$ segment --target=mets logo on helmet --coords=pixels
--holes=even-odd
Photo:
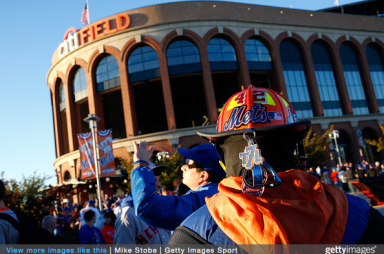
[[[239,128],[240,126],[249,124],[252,121],[253,124],[257,123],[261,123],[263,124],[271,121],[267,118],[267,114],[266,107],[261,106],[261,104],[255,104],[250,110],[246,111],[245,111],[247,107],[246,105],[239,107],[233,109],[229,118],[227,122],[225,122],[224,127],[224,131],[227,131],[232,130],[235,128]]]

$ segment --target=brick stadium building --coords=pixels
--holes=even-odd
[[[363,138],[377,138],[382,136],[379,125],[384,123],[384,19],[376,16],[355,15],[320,11],[309,11],[216,1],[190,1],[156,5],[123,12],[95,22],[79,30],[71,28],[53,55],[52,64],[47,76],[47,82],[51,93],[57,158],[54,163],[57,174],[58,184],[75,183],[80,174],[80,161],[76,134],[90,131],[83,119],[90,113],[103,118],[98,124],[100,129],[112,128],[114,155],[127,159],[134,140],[146,140],[158,151],[168,152],[172,155],[179,144],[186,149],[205,141],[196,135],[196,131],[214,131],[219,112],[229,96],[251,84],[276,90],[288,98],[295,108],[299,118],[311,118],[314,132],[322,133],[332,125],[340,131],[339,144],[342,160],[358,163],[364,158],[371,162],[384,159],[383,155],[362,141]],[[80,189],[74,186],[74,201],[87,199],[87,188]],[[102,179],[103,190],[110,194],[117,191],[113,185]]]

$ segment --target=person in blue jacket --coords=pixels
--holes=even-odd
[[[205,204],[205,197],[210,197],[218,192],[218,183],[225,177],[225,173],[220,164],[220,159],[214,146],[209,144],[203,144],[190,149],[186,149],[178,148],[177,151],[187,159],[187,163],[182,166],[183,176],[183,183],[188,186],[191,190],[182,196],[163,196],[155,194],[155,179],[153,171],[148,166],[148,161],[153,151],[153,147],[149,147],[145,141],[138,143],[134,142],[134,168],[131,178],[132,193],[136,215],[142,220],[148,224],[155,227],[173,230],[180,225],[182,221],[198,209]]]
[[[85,225],[82,226],[80,230],[78,235],[79,243],[82,244],[106,244],[105,240],[99,228],[94,227],[94,225],[96,221],[96,216],[94,211],[90,210],[84,213]]]

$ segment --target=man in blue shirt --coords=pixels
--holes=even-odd
[[[94,225],[96,221],[96,216],[94,211],[90,210],[84,213],[85,225],[82,226],[79,232],[78,236],[80,244],[106,244],[106,243],[101,232],[98,228],[94,227]]]
[[[142,220],[148,224],[155,227],[173,230],[185,219],[199,208],[205,204],[205,197],[210,197],[218,192],[218,183],[226,176],[224,171],[219,163],[220,159],[213,145],[203,144],[190,149],[177,148],[179,153],[188,159],[186,164],[182,166],[183,176],[183,183],[188,186],[191,190],[182,196],[163,196],[155,194],[155,179],[153,171],[148,166],[148,161],[153,151],[153,147],[149,147],[145,141],[138,143],[134,143],[135,152],[134,157],[134,168],[131,178],[132,193],[136,215]]]

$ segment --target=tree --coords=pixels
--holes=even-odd
[[[377,152],[379,152],[384,149],[384,143],[382,137],[381,137],[376,141],[377,140],[364,139],[364,141],[373,146],[377,146]],[[379,125],[380,129],[381,129],[383,134],[384,134],[384,127],[383,125]]]
[[[307,167],[315,167],[319,165],[324,163],[325,154],[329,149],[329,139],[328,134],[332,131],[334,126],[332,125],[331,124],[331,128],[326,131],[323,135],[317,135],[319,134],[313,132],[311,128],[304,139],[303,140],[303,144],[304,148],[305,156],[308,157],[307,163]]]
[[[43,190],[45,186],[45,181],[51,178],[53,176],[39,175],[35,171],[32,176],[25,177],[25,175],[22,175],[22,180],[18,181],[14,179],[4,179],[4,172],[1,173],[1,178],[5,185],[6,190],[6,194],[4,198],[5,205],[10,208],[18,210],[24,212],[37,209],[37,205],[42,202],[42,198],[46,196],[46,191]]]
[[[174,181],[181,177],[181,165],[179,165],[179,161],[181,156],[177,151],[170,159],[165,156],[159,162],[154,155],[152,159],[155,165],[163,165],[168,168],[160,174],[159,182],[163,185],[168,185],[172,186]],[[125,191],[129,194],[131,194],[131,175],[133,167],[133,158],[132,154],[128,153],[129,159],[130,160],[126,160],[120,157],[116,157],[120,162],[122,167],[126,168],[127,174],[127,183],[123,182],[120,184],[124,185]]]
[[[161,173],[161,175],[159,179],[159,181],[162,185],[169,186],[173,186],[173,182],[181,178],[181,166],[182,166],[179,162],[181,155],[176,151],[174,155],[173,155],[171,159],[167,158],[164,156],[162,159],[162,163],[155,161],[156,166],[157,165],[161,164],[167,167],[167,169]],[[180,146],[181,145],[177,146],[180,147]]]

